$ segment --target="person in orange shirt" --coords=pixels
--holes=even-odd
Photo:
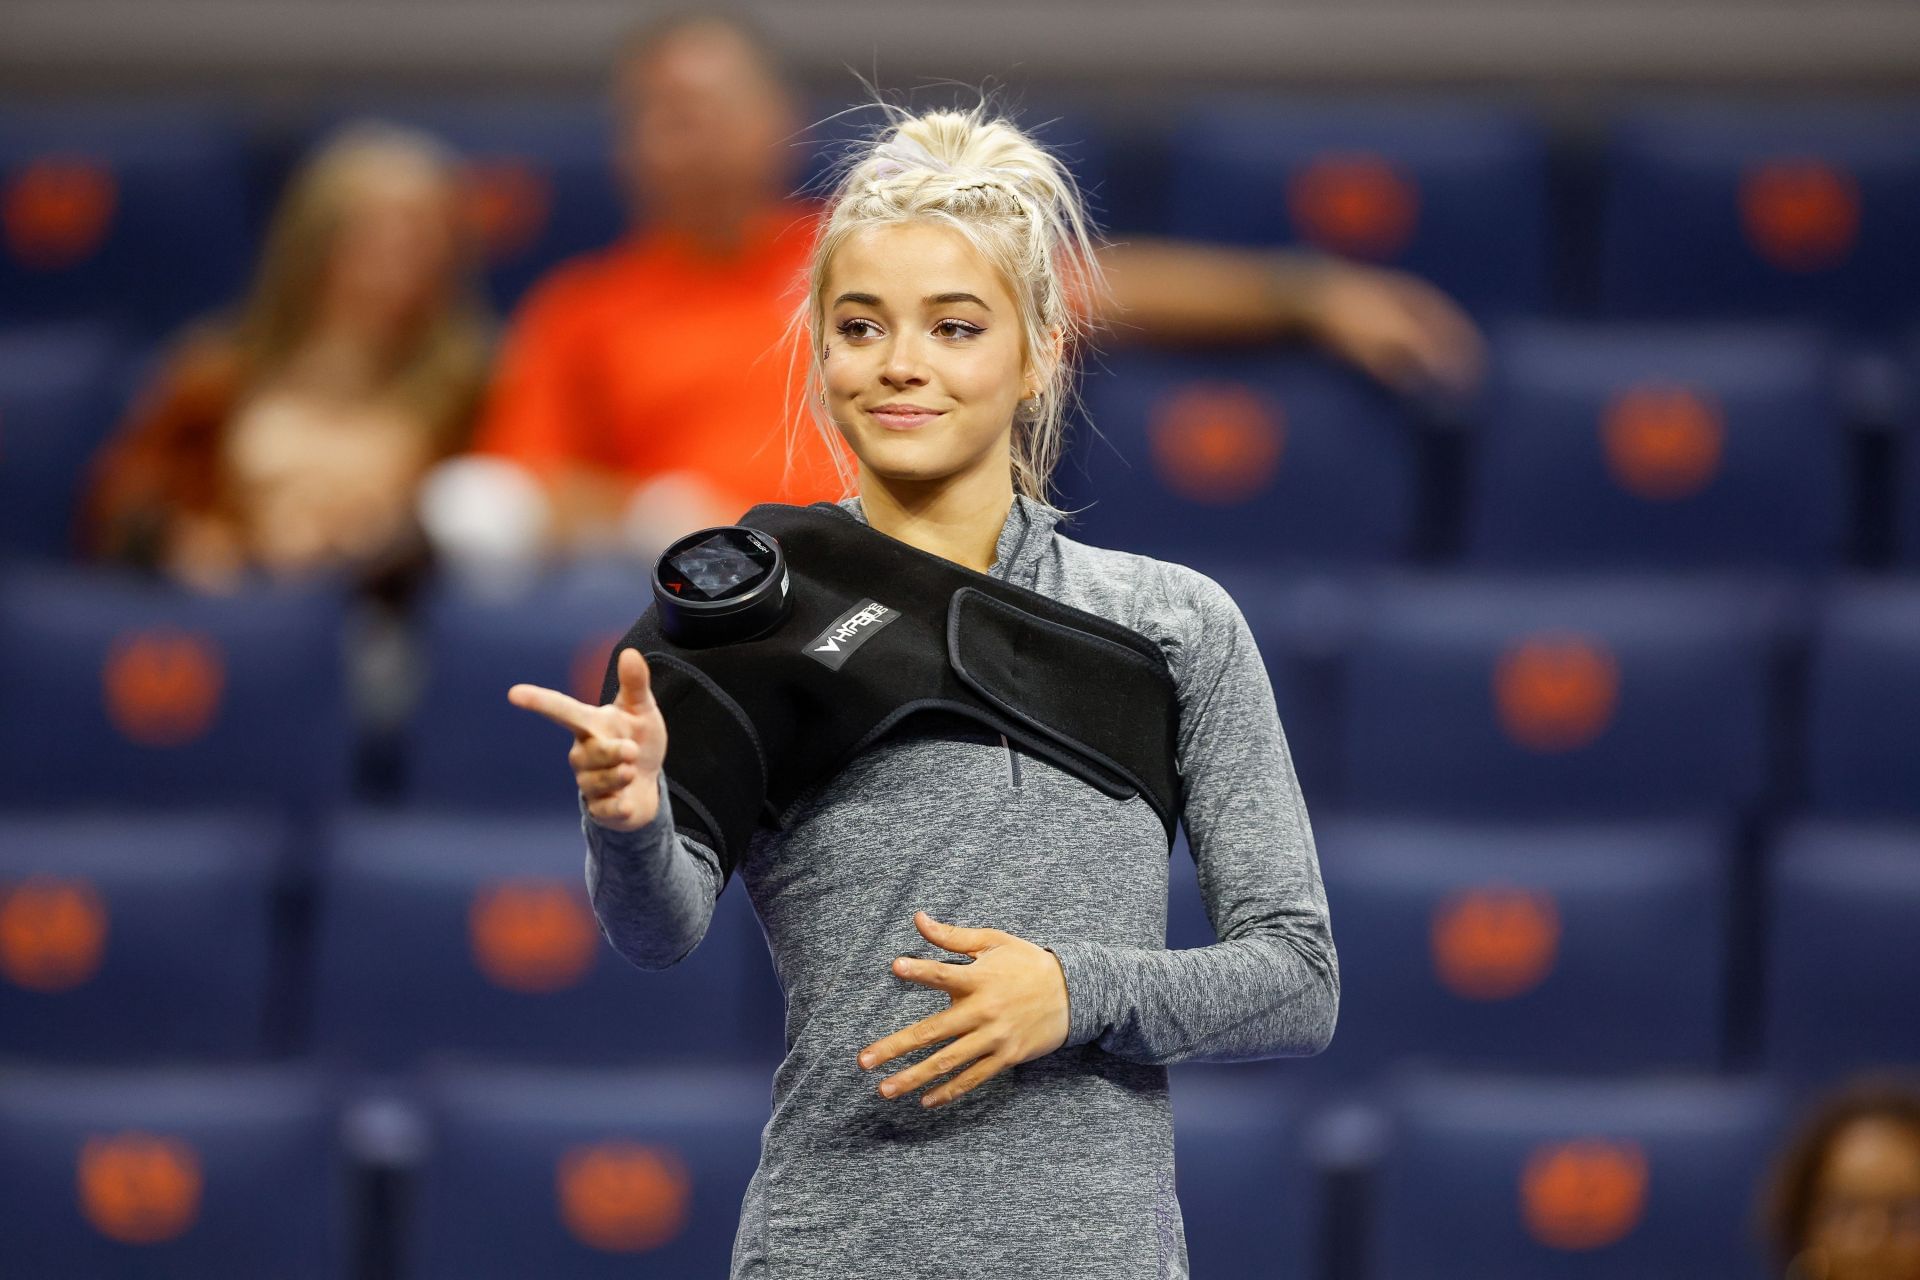
[[[734,19],[689,12],[661,19],[635,37],[616,59],[613,88],[619,174],[645,217],[625,242],[560,266],[531,292],[515,316],[475,449],[436,480],[422,519],[455,564],[553,549],[653,552],[690,528],[731,522],[754,502],[840,499],[850,476],[811,431],[788,430],[799,418],[789,324],[818,213],[810,202],[790,197],[802,124],[774,52],[751,28]],[[1110,310],[1091,318],[1112,336],[1190,341],[1257,340],[1289,335],[1316,341],[1393,384],[1463,387],[1477,378],[1482,344],[1469,319],[1436,289],[1405,274],[1292,252],[1137,239],[1101,249]]]

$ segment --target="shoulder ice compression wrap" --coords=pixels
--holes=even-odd
[[[780,541],[792,579],[792,611],[777,629],[753,640],[700,648],[682,647],[665,638],[652,604],[614,648],[602,688],[603,705],[616,695],[619,650],[637,647],[650,664],[653,691],[668,728],[667,780],[675,824],[713,846],[730,876],[760,820],[784,828],[807,792],[828,780],[903,719],[919,711],[946,711],[983,724],[1117,800],[1141,795],[1157,810],[1171,845],[1179,814],[1176,689],[1164,658],[1152,640],[1111,621],[938,557],[874,530],[835,504],[762,504],[739,521]]]

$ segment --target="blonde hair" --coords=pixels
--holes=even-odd
[[[299,348],[312,328],[335,241],[348,215],[360,176],[375,165],[416,165],[445,187],[455,222],[456,253],[439,296],[430,299],[421,322],[384,370],[388,390],[421,417],[442,449],[458,448],[484,382],[491,322],[478,296],[476,247],[457,213],[458,161],[451,151],[426,132],[365,120],[342,127],[300,166],[275,210],[252,285],[231,334],[243,387],[272,376]]]
[[[1095,296],[1105,288],[1081,195],[1066,165],[1005,118],[991,116],[984,101],[970,110],[937,110],[918,115],[882,102],[892,122],[881,138],[856,150],[832,189],[829,212],[812,254],[805,297],[793,320],[795,357],[805,334],[807,357],[801,401],[851,493],[853,478],[832,421],[822,407],[825,275],[834,252],[854,233],[875,227],[925,220],[957,230],[1002,275],[1020,308],[1023,348],[1040,392],[1028,410],[1016,413],[1010,443],[1014,491],[1052,509],[1047,486],[1061,453],[1077,361]]]

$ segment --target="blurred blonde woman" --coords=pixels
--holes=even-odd
[[[1175,1191],[1168,1065],[1317,1054],[1334,1034],[1340,977],[1312,833],[1265,669],[1243,613],[1219,583],[1185,566],[1068,539],[1046,494],[1070,390],[1080,296],[1100,291],[1100,269],[1073,182],[1058,160],[1008,122],[981,110],[905,116],[853,164],[830,203],[797,324],[807,339],[808,409],[851,459],[855,492],[838,505],[878,534],[1129,630],[1162,661],[1178,700],[1179,804],[1219,944],[1167,950],[1168,828],[1146,797],[1116,797],[970,717],[922,710],[906,716],[726,858],[675,821],[667,775],[708,745],[688,735],[674,756],[646,657],[630,644],[616,648],[617,695],[600,707],[523,683],[508,698],[569,728],[594,908],[610,941],[638,966],[664,969],[700,942],[725,882],[737,873],[760,918],[786,995],[786,1051],[733,1246],[730,1280],[901,1280],[1025,1276],[1062,1280],[1183,1280],[1189,1273],[1184,1220]],[[1091,684],[1087,670],[1036,674],[1036,678]],[[853,656],[843,678],[878,678]]]
[[[365,122],[343,129],[301,166],[277,209],[253,286],[237,314],[201,322],[184,335],[94,466],[79,533],[90,556],[149,567],[192,589],[229,592],[252,575],[283,580],[338,573],[364,585],[383,585],[419,566],[423,544],[412,516],[416,487],[428,466],[464,445],[485,375],[489,322],[476,300],[475,263],[462,222],[456,163],[426,134]]]

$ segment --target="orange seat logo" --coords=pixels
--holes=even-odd
[[[461,203],[468,228],[489,262],[504,262],[519,257],[536,243],[548,224],[552,202],[551,184],[543,171],[527,161],[515,157],[468,161],[461,182]]]
[[[164,1242],[182,1235],[199,1216],[204,1180],[198,1155],[189,1144],[176,1138],[130,1132],[89,1138],[82,1146],[77,1163],[77,1188],[81,1207],[88,1221],[103,1234],[122,1243],[144,1245]]]
[[[88,881],[37,876],[0,891],[0,973],[20,987],[43,992],[66,991],[92,978],[103,962],[108,934],[108,913],[102,897]]]
[[[0,195],[0,223],[9,252],[23,266],[41,271],[70,268],[93,256],[105,241],[119,201],[115,174],[103,163],[81,157],[49,156],[34,160],[11,175]]]
[[[591,1247],[612,1252],[642,1252],[662,1245],[681,1233],[688,1217],[692,1179],[682,1159],[673,1149],[623,1141],[611,1141],[571,1149],[560,1158],[555,1182],[560,1216],[571,1234]]]
[[[504,989],[529,993],[549,993],[575,985],[589,972],[597,955],[598,927],[585,902],[582,886],[552,880],[528,878],[487,884],[477,891],[469,909],[469,938],[475,964],[488,979]]]
[[[1686,498],[1699,492],[1719,472],[1725,437],[1724,418],[1716,402],[1701,392],[1681,386],[1646,384],[1628,388],[1615,395],[1604,410],[1600,426],[1604,457],[1610,474],[1623,488],[1643,498],[1659,501]]]
[[[1520,1187],[1523,1218],[1530,1234],[1543,1245],[1560,1250],[1588,1250],[1610,1245],[1625,1237],[1645,1215],[1649,1176],[1647,1157],[1636,1142],[1586,1139],[1541,1146],[1532,1153],[1524,1166]]]
[[[576,698],[590,705],[602,705],[601,696],[602,686],[614,647],[623,636],[624,632],[607,632],[590,637],[579,645],[570,669],[570,682]]]
[[[1331,153],[1320,156],[1291,175],[1287,183],[1286,198],[1291,222],[1302,237],[1324,248],[1360,258],[1389,259],[1406,249],[1417,226],[1421,198],[1416,182],[1383,157],[1362,153]]]
[[[1525,638],[1508,649],[1497,662],[1493,682],[1498,719],[1504,731],[1520,746],[1541,753],[1567,752],[1590,744],[1609,726],[1617,707],[1621,679],[1617,661],[1598,638],[1569,633],[1545,633]]]
[[[1442,985],[1456,995],[1470,1000],[1495,1001],[1512,998],[1537,987],[1550,974],[1556,962],[1561,931],[1560,915],[1550,894],[1497,884],[1473,888],[1448,896],[1433,911],[1430,934],[1434,970]]]
[[[1846,261],[1858,240],[1862,202],[1855,177],[1818,159],[1775,159],[1750,167],[1741,179],[1738,196],[1742,226],[1751,246],[1767,263],[1789,272],[1808,273],[1834,267]]]
[[[1156,405],[1149,422],[1151,449],[1156,470],[1169,489],[1187,500],[1216,505],[1243,503],[1268,489],[1278,469],[1285,446],[1285,420],[1280,407],[1247,386],[1227,383],[1194,383],[1173,392]]]
[[[169,747],[187,744],[207,733],[219,709],[225,676],[222,652],[211,636],[164,627],[126,633],[116,638],[108,651],[102,672],[106,710],[111,723],[130,741],[147,746]]]

